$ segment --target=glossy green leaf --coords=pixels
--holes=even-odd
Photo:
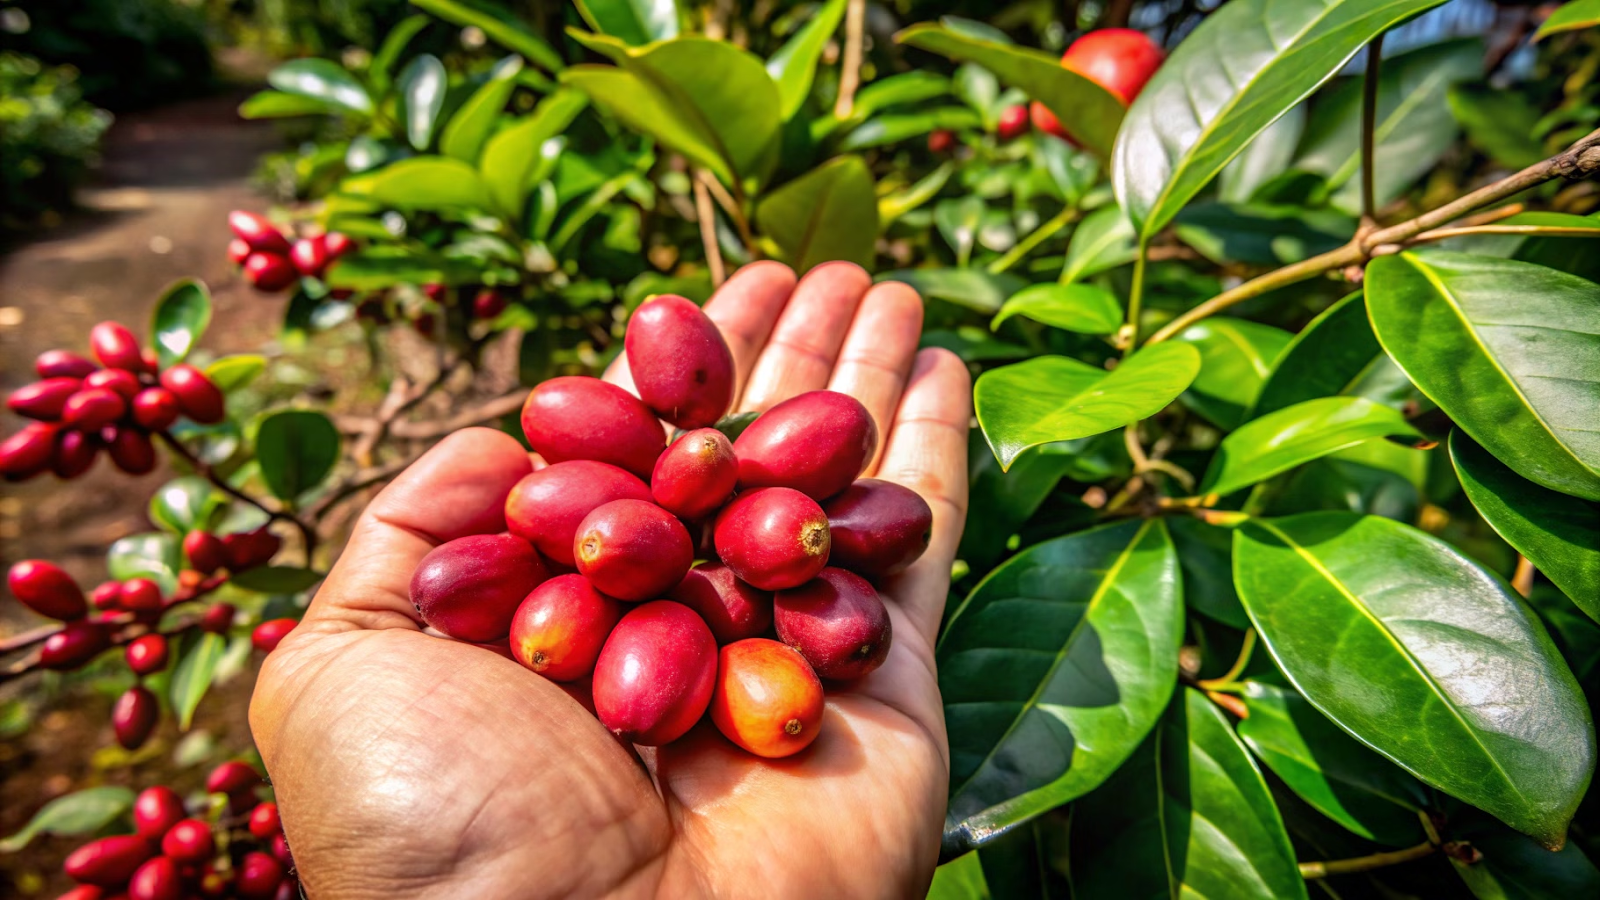
[[[1172,692],[1182,631],[1182,600],[1176,555],[1160,520],[1121,522],[1030,546],[990,574],[953,613],[937,648],[940,685],[951,744],[951,787],[945,834],[947,850],[980,844],[1000,831],[1092,790],[1122,764],[1160,716]]]
[[[225,394],[230,393],[247,385],[265,370],[267,362],[265,357],[257,354],[239,354],[219,358],[206,367],[205,373],[215,386]]]
[[[1239,630],[1249,628],[1249,621],[1240,602],[1233,582],[1232,565],[1232,531],[1187,517],[1172,517],[1168,522],[1168,529],[1179,556],[1186,606],[1211,619]]]
[[[975,129],[981,125],[981,120],[976,112],[961,106],[946,106],[904,113],[883,113],[869,119],[849,132],[838,144],[839,150],[850,151],[894,144],[941,129],[960,131]]]
[[[1592,500],[1600,500],[1600,435],[1594,411],[1600,408],[1600,305],[1594,283],[1542,266],[1510,260],[1442,252],[1404,253],[1374,259],[1368,266],[1365,284],[1369,312],[1379,341],[1412,381],[1468,434],[1524,477],[1550,488]]]
[[[1385,357],[1368,320],[1363,294],[1357,292],[1342,299],[1319,315],[1295,336],[1282,351],[1260,391],[1251,415],[1258,416],[1277,411],[1304,400],[1346,394],[1361,395],[1360,387]]]
[[[341,441],[340,432],[324,413],[304,410],[287,410],[270,414],[261,420],[257,430],[256,453],[263,479],[274,496],[291,501],[320,485],[339,460]]]
[[[332,104],[357,113],[370,114],[373,109],[373,103],[367,92],[355,78],[341,66],[330,60],[313,58],[291,60],[276,67],[267,76],[268,83],[279,91]]]
[[[489,209],[491,201],[487,185],[474,167],[461,160],[436,156],[421,156],[402,160],[384,168],[371,178],[369,197],[385,205],[403,210],[435,210],[452,208]]]
[[[1562,5],[1546,18],[1535,35],[1535,40],[1539,40],[1552,34],[1568,31],[1585,29],[1600,25],[1600,0],[1570,0]]]
[[[324,577],[321,573],[301,567],[283,566],[260,566],[230,576],[230,583],[242,589],[259,593],[274,594],[294,594],[309,589]]]
[[[1179,210],[1259,134],[1337,72],[1365,44],[1394,25],[1443,1],[1431,0],[1233,0],[1209,15],[1178,45],[1132,105],[1118,135],[1113,157],[1113,184],[1120,204],[1146,240],[1161,230]]]
[[[193,279],[183,279],[169,286],[157,302],[151,318],[150,334],[162,369],[184,360],[204,334],[211,320],[212,304],[209,292],[203,283]]]
[[[978,858],[990,895],[1001,898],[1035,898],[1039,900],[1065,900],[1071,896],[1071,888],[1066,876],[1066,867],[1070,850],[1070,811],[1055,810],[1009,830],[978,850]]]
[[[1193,345],[1201,354],[1201,370],[1183,397],[1184,404],[1225,431],[1238,427],[1254,405],[1267,376],[1293,336],[1286,331],[1246,320],[1226,317],[1212,317],[1192,325],[1174,338]]]
[[[1328,718],[1424,782],[1480,808],[1551,847],[1562,844],[1569,819],[1588,786],[1594,763],[1594,732],[1583,693],[1539,622],[1503,583],[1449,545],[1414,528],[1380,517],[1331,512],[1249,521],[1235,531],[1235,574],[1240,596],[1263,641],[1294,686]]]
[[[1098,273],[1130,263],[1137,257],[1137,241],[1133,226],[1117,207],[1109,205],[1093,211],[1080,222],[1070,238],[1060,279],[1061,283],[1071,283]]]
[[[1247,422],[1222,440],[1200,486],[1199,494],[1226,495],[1315,459],[1368,440],[1383,438],[1421,440],[1422,436],[1398,411],[1359,397],[1326,397],[1304,401]]]
[[[1046,106],[1081,145],[1103,158],[1109,155],[1125,110],[1120,99],[1090,79],[1062,66],[1057,58],[1038,50],[1002,43],[952,28],[950,19],[941,24],[925,23],[914,25],[895,36],[897,41],[958,60],[977,63],[994,73],[1003,82],[1021,89]]]
[[[1411,846],[1426,838],[1417,813],[1428,805],[1427,792],[1415,779],[1338,728],[1295,691],[1258,681],[1248,681],[1242,696],[1250,715],[1237,726],[1238,735],[1257,757],[1307,803],[1360,837],[1394,846]]]
[[[1019,314],[1052,327],[1087,334],[1112,334],[1122,326],[1124,316],[1121,305],[1111,292],[1096,286],[1081,284],[1041,284],[1030,286],[1009,298],[991,321],[991,330],[996,329],[1007,319]]]
[[[861,121],[879,112],[893,107],[916,104],[950,94],[952,86],[949,78],[935,72],[924,70],[914,70],[885,77],[862,86],[857,95],[848,121]],[[817,139],[817,128],[822,129],[824,135],[841,124],[829,114],[813,123],[813,137]]]
[[[42,834],[65,836],[90,835],[109,825],[130,810],[135,798],[134,792],[127,788],[116,786],[100,786],[74,792],[54,799],[47,803],[17,832],[0,841],[0,853],[15,853],[25,848],[36,837]]]
[[[1015,365],[989,370],[978,379],[974,395],[978,421],[1002,468],[1008,468],[1023,450],[1039,444],[1085,437],[1114,429],[1153,415],[1174,400],[1197,376],[1201,355],[1191,346],[1176,342],[1157,344],[1131,355],[1112,372],[1066,357],[1042,356]]]
[[[1458,430],[1450,436],[1449,451],[1457,474],[1469,499],[1495,531],[1545,575],[1590,617],[1600,622],[1600,504],[1537,486],[1510,469]]]
[[[1482,857],[1470,865],[1450,855],[1450,862],[1474,896],[1480,900],[1572,900],[1576,898],[1600,896],[1600,872],[1577,842],[1570,842],[1555,852],[1473,810],[1463,810],[1452,817],[1449,829],[1442,837],[1451,841],[1465,841]]]
[[[784,120],[790,119],[799,111],[810,92],[817,64],[829,39],[837,29],[845,12],[846,0],[827,0],[802,27],[795,32],[765,63],[766,70],[777,84],[781,100],[781,115]]]
[[[1289,167],[1306,126],[1307,108],[1305,104],[1298,104],[1254,138],[1217,176],[1218,200],[1227,203],[1245,203],[1251,200],[1257,189],[1283,174]]]
[[[1547,155],[1538,136],[1543,110],[1528,97],[1518,92],[1478,85],[1456,84],[1451,87],[1448,97],[1450,111],[1465,132],[1468,142],[1482,151],[1493,161],[1514,170],[1519,170],[1544,160]]]
[[[1354,218],[1336,210],[1260,204],[1199,203],[1182,210],[1174,220],[1174,230],[1182,241],[1210,260],[1219,264],[1236,263],[1279,265],[1297,262],[1342,246],[1354,235],[1357,223]]]
[[[474,165],[516,86],[515,76],[522,68],[521,58],[513,56],[503,60],[495,66],[488,81],[479,88],[450,118],[441,136],[440,153]]]
[[[225,501],[225,496],[205,479],[199,476],[190,475],[173,479],[158,489],[149,501],[149,516],[152,522],[163,529],[181,536],[192,530],[209,528],[212,516]]]
[[[196,640],[183,642],[172,672],[169,688],[169,698],[180,729],[187,731],[191,725],[195,711],[212,684],[218,664],[226,648],[226,639],[223,635],[206,632],[199,634]]]
[[[932,199],[942,190],[955,170],[954,162],[947,161],[911,185],[883,196],[878,201],[878,216],[880,229],[886,228],[895,220]]]
[[[878,274],[875,281],[897,281],[905,283],[916,289],[925,299],[937,299],[990,315],[998,311],[1006,298],[1023,289],[1027,283],[1017,276],[1008,273],[992,274],[980,270],[963,269],[922,268],[894,270]]]
[[[448,86],[448,77],[442,62],[432,54],[422,54],[412,59],[399,76],[400,115],[407,141],[417,150],[426,150],[430,144],[445,102]]]
[[[426,259],[415,256],[407,249],[400,247],[376,247],[355,252],[342,257],[325,273],[325,280],[330,287],[358,290],[377,290],[403,284],[424,284],[428,283],[459,284],[477,274],[477,267],[469,263],[463,264],[446,260]]]
[[[1335,452],[1306,464],[1266,489],[1265,503],[1256,503],[1265,515],[1282,515],[1320,510],[1344,510],[1382,516],[1406,522],[1416,522],[1421,511],[1430,455],[1427,451],[1384,440],[1369,440]]]
[[[541,99],[533,111],[515,124],[488,138],[478,167],[497,208],[514,219],[521,219],[526,203],[530,175],[538,165],[546,142],[562,133],[587,104],[587,98],[576,90],[563,89]]]
[[[678,11],[675,0],[575,0],[575,5],[586,23],[595,30],[619,39],[630,45],[640,45],[676,37],[679,33]]]
[[[1075,900],[1126,900],[1130,898],[1227,898],[1231,900],[1302,900],[1307,896],[1284,825],[1263,777],[1220,711],[1199,692],[1185,687],[1175,697],[1159,725],[1112,779],[1075,806],[1070,861]]]
[[[177,588],[177,572],[184,567],[180,539],[170,533],[151,532],[124,537],[114,542],[107,550],[107,573],[114,580],[125,580],[135,577],[145,577],[157,582],[164,595],[169,595]]]
[[[849,260],[870,269],[875,256],[874,246],[878,230],[877,209],[872,175],[860,156],[837,157],[770,192],[756,208],[756,225],[777,244],[798,273],[830,260]]]
[[[925,900],[991,900],[991,896],[978,855],[976,851],[967,853],[939,866],[934,873],[933,879]]]
[[[411,4],[440,18],[458,25],[479,28],[491,40],[522,55],[531,62],[552,73],[561,71],[563,67],[561,58],[544,39],[533,33],[522,23],[455,0],[410,0]]]
[[[1600,624],[1578,611],[1570,599],[1552,586],[1536,581],[1528,598],[1528,605],[1533,608],[1581,685],[1593,685],[1595,676],[1600,674]]]
[[[238,108],[239,115],[246,119],[260,119],[281,118],[310,115],[326,115],[341,108],[321,98],[265,89],[253,95],[242,102]]]

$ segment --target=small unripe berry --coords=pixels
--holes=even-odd
[[[70,878],[81,883],[110,888],[124,884],[143,863],[155,854],[151,843],[136,835],[119,835],[96,840],[79,847],[66,858],[63,869]]]
[[[126,749],[133,750],[143,745],[149,737],[158,721],[159,715],[159,704],[153,693],[141,685],[135,685],[123,694],[114,706],[112,713],[112,723],[119,744]]]
[[[215,851],[215,844],[211,828],[206,822],[191,818],[177,822],[166,832],[161,841],[161,850],[167,856],[178,862],[186,864],[199,864],[209,859]]]
[[[58,632],[47,638],[41,647],[40,664],[42,668],[54,670],[69,670],[78,668],[90,661],[110,645],[110,636],[105,626],[98,622],[80,620],[69,622]]]
[[[69,397],[63,405],[61,416],[62,423],[68,427],[86,431],[95,431],[120,419],[127,412],[127,401],[121,394],[109,388],[100,387],[96,388],[83,388]]]
[[[160,610],[162,606],[163,600],[160,588],[155,582],[147,578],[138,577],[126,580],[120,585],[120,607],[133,612]]]
[[[142,371],[145,367],[140,345],[132,333],[119,323],[108,321],[97,324],[89,331],[90,350],[103,366],[135,372]]]
[[[155,468],[156,458],[154,446],[146,432],[132,428],[123,427],[117,428],[110,441],[108,453],[116,467],[126,473],[136,475],[147,474]]]
[[[86,376],[83,380],[84,388],[105,388],[114,391],[126,400],[131,400],[140,390],[141,384],[137,376],[132,372],[121,369],[103,369]]]
[[[208,863],[201,874],[198,884],[197,889],[201,896],[207,900],[224,900],[230,896],[233,883],[233,874],[218,872]]]
[[[28,479],[50,467],[53,458],[57,435],[61,429],[58,424],[51,422],[33,422],[25,426],[9,438],[0,443],[0,475],[8,481],[20,481]]]
[[[161,671],[166,667],[169,656],[169,646],[166,638],[159,634],[146,634],[130,642],[124,649],[125,658],[131,670],[136,674],[142,676],[151,675]]]
[[[200,626],[203,631],[214,634],[225,635],[231,627],[234,621],[237,609],[229,603],[215,603],[210,606],[201,617]]]
[[[181,363],[164,370],[160,375],[161,385],[175,395],[179,406],[187,417],[200,424],[215,424],[222,421],[226,413],[224,395],[200,369],[188,364]]]
[[[176,824],[184,818],[184,808],[181,798],[171,788],[164,786],[153,786],[142,791],[135,800],[132,811],[134,824],[137,834],[153,841],[158,841]]]
[[[248,829],[252,835],[258,839],[265,840],[282,831],[277,805],[271,801],[258,804],[251,812],[248,819]]]
[[[227,564],[227,550],[222,539],[209,532],[196,530],[185,535],[183,542],[183,549],[191,568],[205,575],[210,575]]]
[[[64,621],[82,618],[87,613],[88,607],[81,589],[70,575],[54,564],[41,560],[22,560],[12,565],[7,576],[8,587],[15,598],[39,614]]]
[[[81,379],[94,372],[98,368],[94,362],[78,354],[59,349],[43,351],[36,359],[35,372],[42,378],[68,377]]]
[[[231,796],[246,793],[261,783],[261,778],[258,772],[248,764],[238,761],[229,761],[219,765],[209,773],[206,784],[206,792],[227,794]]]
[[[290,618],[281,618],[260,623],[253,629],[251,638],[254,648],[268,654],[277,648],[279,644],[298,624],[297,620]]]
[[[53,377],[29,384],[15,390],[7,398],[7,408],[20,415],[43,421],[54,421],[61,417],[68,398],[77,393],[83,386],[83,379],[68,377]]]
[[[142,390],[134,396],[131,406],[133,418],[140,426],[153,431],[162,431],[174,424],[183,410],[176,394],[164,387],[151,387]]]

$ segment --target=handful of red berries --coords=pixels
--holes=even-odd
[[[516,484],[505,504],[509,533],[463,537],[433,549],[414,572],[410,595],[425,623],[446,636],[480,644],[509,639],[511,653],[523,665],[557,682],[576,682],[592,676],[593,711],[608,730],[634,744],[663,745],[679,738],[706,714],[730,740],[754,754],[776,758],[801,751],[818,735],[826,682],[859,680],[884,662],[892,639],[889,612],[871,580],[903,571],[927,549],[932,511],[917,493],[891,482],[857,478],[874,458],[878,429],[864,406],[849,395],[817,390],[782,402],[756,418],[734,439],[717,427],[732,403],[736,375],[731,354],[714,324],[690,300],[664,295],[645,302],[628,325],[624,349],[638,396],[594,377],[560,377],[536,386],[524,405],[521,424],[532,447],[547,464]],[[662,419],[681,429],[669,445]]]
[[[348,236],[332,232],[292,241],[263,216],[246,211],[234,211],[229,214],[229,225],[235,237],[228,246],[228,255],[231,261],[241,266],[246,279],[261,292],[274,292],[286,289],[300,276],[320,278],[331,263],[350,249],[353,244]]]

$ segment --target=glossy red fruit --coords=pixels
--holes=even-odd
[[[712,425],[726,414],[732,402],[736,376],[732,355],[718,328],[695,303],[676,295],[662,295],[646,300],[633,314],[626,330],[625,347],[629,369],[640,399],[658,415],[679,428],[694,429]]]
[[[225,635],[231,627],[235,619],[237,611],[233,605],[226,603],[214,603],[206,609],[200,620],[200,628],[205,632],[214,634]]]
[[[159,841],[171,827],[184,818],[184,805],[178,794],[167,786],[154,786],[141,791],[135,799],[132,811],[134,826],[137,834],[152,841]]]
[[[150,842],[136,835],[118,835],[92,841],[77,848],[66,858],[63,868],[66,874],[76,882],[108,888],[123,885],[143,863],[154,855],[154,848]]]
[[[53,472],[61,479],[71,479],[82,475],[92,467],[97,457],[100,446],[91,435],[77,430],[63,429],[57,435],[51,466]]]
[[[443,304],[446,300],[449,289],[446,285],[438,283],[429,283],[422,286],[422,292],[427,298],[435,303]]]
[[[293,874],[285,874],[282,880],[273,895],[273,900],[300,900],[301,896],[298,881]]]
[[[425,622],[443,634],[458,640],[483,643],[500,640],[508,635],[513,615],[523,599],[548,577],[548,571],[534,548],[526,540],[510,534],[465,536],[442,544],[426,554],[416,569],[410,583],[410,599]]]
[[[510,645],[513,656],[524,666],[554,681],[563,682],[575,681],[591,674],[602,647],[624,611],[617,599],[601,594],[582,574],[556,576],[535,588],[517,608],[510,628]]]
[[[95,431],[120,419],[127,411],[127,400],[114,390],[107,388],[85,388],[70,396],[64,403],[61,418],[65,426],[85,431]]]
[[[60,418],[68,398],[78,392],[83,384],[82,379],[71,377],[52,377],[26,385],[13,391],[7,399],[7,408],[20,415],[39,420],[52,421]]]
[[[238,238],[246,242],[252,250],[282,254],[289,254],[291,247],[289,241],[271,222],[261,215],[242,210],[230,212],[228,219],[229,227]]]
[[[810,745],[819,734],[824,707],[824,688],[806,661],[792,648],[772,640],[752,638],[730,644],[720,649],[717,680],[709,710],[711,719],[724,736],[747,751],[765,758],[789,757]]]
[[[183,541],[183,550],[191,568],[205,575],[210,575],[227,564],[227,549],[222,539],[211,533],[197,530],[186,534]]]
[[[832,547],[829,564],[869,576],[886,576],[903,571],[922,555],[931,540],[932,510],[917,492],[896,483],[875,479],[862,479],[822,505],[829,520]]]
[[[169,656],[168,642],[164,636],[152,633],[144,635],[130,642],[124,649],[125,658],[131,670],[136,674],[141,676],[152,675],[165,669]]]
[[[492,288],[485,288],[478,291],[474,296],[472,304],[472,313],[475,318],[482,320],[492,319],[500,315],[508,305],[508,300],[502,293]]]
[[[142,390],[134,396],[131,406],[134,421],[141,426],[152,431],[163,431],[175,423],[183,410],[176,394],[164,387],[151,387]]]
[[[61,429],[56,422],[34,422],[26,425],[16,433],[0,443],[0,475],[8,481],[20,481],[34,476],[50,467],[53,459],[57,436]]]
[[[877,427],[863,405],[850,395],[831,391],[811,391],[778,404],[753,421],[733,444],[739,463],[739,489],[779,486],[796,489],[821,502],[848,487],[867,466],[877,446]]]
[[[133,750],[143,745],[153,731],[159,716],[159,704],[154,694],[141,685],[136,685],[123,693],[112,709],[112,722],[118,743],[126,749]]]
[[[140,577],[126,580],[120,586],[119,606],[123,609],[136,612],[158,610],[162,607],[163,599],[160,587],[152,580]]]
[[[98,366],[92,361],[76,353],[59,349],[43,351],[36,359],[35,370],[40,378],[47,379],[59,377],[82,378],[97,370]]]
[[[90,593],[89,598],[90,605],[95,609],[105,611],[118,609],[120,603],[121,589],[120,581],[107,581],[99,585]]]
[[[594,509],[579,525],[574,541],[574,554],[578,570],[601,592],[623,600],[640,601],[659,598],[680,581],[693,563],[694,553],[693,543],[684,525],[669,512],[648,501],[634,500],[616,500]]]
[[[1073,42],[1062,57],[1062,65],[1083,75],[1117,96],[1126,104],[1131,104],[1165,60],[1165,54],[1161,47],[1143,33],[1126,28],[1109,28],[1089,32]]]
[[[116,429],[108,448],[108,454],[117,468],[126,473],[136,475],[148,474],[155,468],[156,458],[155,449],[148,433],[132,428],[123,427]]]
[[[11,594],[19,601],[39,614],[64,621],[83,618],[89,609],[82,590],[70,575],[54,564],[41,560],[22,560],[12,565],[8,571],[7,582]]]
[[[264,653],[269,653],[276,649],[278,645],[298,624],[297,620],[290,618],[282,618],[262,622],[253,629],[251,637],[253,647]]]
[[[815,579],[797,588],[777,592],[774,601],[774,623],[779,639],[797,649],[820,677],[831,680],[855,680],[876,669],[885,660],[892,638],[892,629],[886,606],[874,587],[861,576],[836,567],[828,567]]]
[[[706,517],[722,506],[732,496],[738,480],[738,461],[734,454],[732,442],[721,432],[714,428],[701,428],[685,434],[672,443],[657,461],[650,482],[651,496],[658,505],[685,519],[698,519]]]
[[[182,900],[185,894],[183,882],[175,861],[165,856],[159,856],[147,861],[136,870],[126,887],[129,900]]]
[[[227,255],[229,260],[236,265],[242,265],[253,251],[247,242],[239,238],[233,238],[227,246]]]
[[[709,562],[695,567],[667,594],[668,598],[687,605],[704,619],[719,644],[723,645],[764,634],[772,625],[772,595],[741,580],[725,565],[719,562]]]
[[[161,851],[168,857],[180,863],[189,864],[198,864],[209,860],[215,852],[215,844],[211,828],[206,822],[193,818],[182,820],[176,823],[166,832],[161,841]]]
[[[102,623],[79,620],[67,623],[61,630],[47,638],[41,647],[40,664],[42,668],[54,670],[69,670],[78,668],[87,663],[110,645],[110,635]]]
[[[296,269],[286,256],[273,253],[256,252],[247,258],[243,266],[244,277],[258,290],[264,292],[276,292],[291,286],[298,276]]]
[[[299,274],[319,278],[330,259],[326,245],[321,237],[296,239],[288,255],[290,261]]]
[[[956,142],[956,135],[954,131],[947,129],[936,129],[928,134],[927,144],[928,150],[935,154],[942,154],[952,150]]]
[[[1029,129],[1029,107],[1025,104],[1018,104],[1006,108],[1000,114],[997,124],[997,136],[1002,141],[1010,141],[1026,133]]]
[[[327,232],[322,239],[330,258],[337,258],[350,250],[353,245],[352,239],[343,233],[335,232]]]
[[[274,836],[271,842],[271,853],[286,869],[293,867],[293,858],[286,838],[281,832]]]
[[[82,383],[85,388],[106,388],[114,391],[126,400],[130,400],[139,392],[141,385],[137,375],[124,369],[102,369],[85,377]]]
[[[99,323],[91,328],[89,338],[91,352],[104,366],[135,372],[142,371],[145,367],[139,342],[127,328],[116,322],[107,321]]]
[[[283,866],[270,855],[256,851],[245,855],[238,868],[234,885],[234,891],[239,900],[272,900],[284,877]]]
[[[225,561],[229,569],[236,572],[248,570],[269,563],[281,548],[283,540],[269,531],[264,526],[253,531],[229,534],[221,538]]]
[[[709,628],[691,609],[670,601],[654,601],[637,607],[622,618],[607,641],[596,664],[593,686],[595,710],[603,726],[627,742],[656,747],[673,741],[688,731],[707,709],[715,681],[717,646]]]
[[[103,900],[106,895],[102,889],[93,885],[78,885],[55,899],[58,900]]]
[[[219,793],[231,796],[246,794],[260,784],[262,780],[258,772],[248,764],[240,761],[228,761],[217,766],[208,775],[206,783],[207,793]]]
[[[272,802],[264,802],[257,805],[251,812],[248,819],[248,829],[253,836],[261,840],[267,840],[282,830],[277,805]]]
[[[742,493],[719,513],[715,523],[714,540],[718,556],[739,578],[759,589],[773,591],[798,586],[816,575],[826,565],[831,545],[826,516],[818,504],[801,492],[788,488],[765,488]]]
[[[203,372],[192,365],[180,363],[160,372],[161,385],[174,394],[184,415],[199,424],[214,424],[222,421],[225,416],[225,402],[223,394]]]
[[[648,478],[665,445],[665,431],[656,416],[637,398],[616,386],[588,376],[565,376],[547,380],[532,390],[521,412],[522,427],[531,446],[550,464],[571,460],[594,460],[618,466],[642,478]]]
[[[506,500],[506,522],[511,532],[533,543],[540,553],[562,566],[574,567],[573,544],[578,525],[592,510],[605,503],[621,499],[650,500],[651,492],[644,482],[625,470],[609,464],[586,460],[572,460],[547,466],[524,477],[511,491]]]

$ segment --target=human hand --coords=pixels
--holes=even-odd
[[[944,350],[916,351],[923,310],[914,290],[894,282],[873,286],[859,267],[838,263],[818,267],[800,281],[779,263],[757,263],[738,272],[704,307],[732,348],[742,386],[737,410],[761,410],[804,391],[825,388],[851,393],[880,425],[880,452],[868,473],[917,489],[935,512],[931,547],[913,567],[880,586],[889,600],[895,642],[884,665],[857,683],[829,689],[823,729],[813,746],[795,757],[769,761],[738,750],[705,721],[674,744],[638,754],[618,742],[564,689],[498,654],[424,633],[408,596],[416,562],[435,545],[464,535],[503,531],[503,500],[532,463],[515,439],[490,429],[466,429],[440,443],[373,500],[300,626],[266,659],[251,705],[251,727],[274,786],[296,867],[311,896],[322,898],[629,896],[921,897],[937,860],[950,761],[932,652],[965,511],[970,385],[965,365]],[[624,365],[607,377],[628,384]]]

